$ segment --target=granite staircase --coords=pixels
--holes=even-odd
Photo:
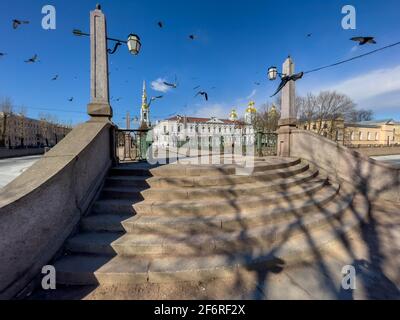
[[[226,276],[241,268],[263,267],[274,264],[278,258],[287,263],[296,263],[307,257],[313,256],[346,233],[356,228],[365,206],[349,186],[337,183],[317,168],[300,159],[269,157],[255,159],[254,172],[250,175],[235,175],[235,165],[196,165],[172,164],[156,167],[143,163],[124,164],[111,169],[101,193],[90,213],[81,220],[79,231],[68,240],[65,246],[65,253],[56,263],[57,283],[69,285],[83,285],[201,280]],[[354,206],[358,208],[356,215],[353,210]]]

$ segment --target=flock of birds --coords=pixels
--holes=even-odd
[[[30,24],[30,21],[25,20],[13,19],[12,22],[12,28],[15,30],[24,25]],[[24,60],[25,63],[32,64],[39,62],[40,62],[39,58],[37,54],[34,54],[34,55],[26,60]],[[51,78],[51,81],[56,81],[59,79],[59,75],[57,74]],[[8,54],[4,52],[0,52],[0,59]],[[67,100],[71,103],[74,99],[74,97],[72,97]],[[74,79],[77,79],[77,77],[74,77]]]
[[[164,81],[163,84],[168,87],[173,89],[177,89],[179,84],[178,83],[176,75],[175,78],[175,82],[170,82]],[[205,100],[208,101],[209,97],[207,92],[203,90],[201,90],[196,93],[195,97],[199,96],[199,95],[204,97]],[[157,24],[161,29],[164,28],[165,25],[163,21],[158,21]],[[191,40],[193,40],[197,39],[197,36],[193,34],[191,34],[187,37]],[[202,86],[197,86],[192,90],[196,90],[200,88]],[[213,89],[215,89],[215,87],[210,88]],[[156,99],[161,97],[155,97]]]
[[[272,97],[279,93],[285,86],[289,81],[296,81],[302,78],[305,73],[301,72],[290,76],[282,76],[281,81],[276,91],[271,97]],[[358,42],[359,46],[362,46],[368,44],[376,44],[375,38],[370,36],[361,36],[359,37],[353,37],[349,40],[353,41]],[[175,82],[173,83],[168,82],[164,81],[164,85],[174,89],[178,88],[178,82],[175,76]],[[199,96],[203,96],[207,102],[209,98],[208,92],[204,91],[205,90],[201,90],[196,93],[195,97]],[[160,21],[157,23],[160,28],[164,28],[164,22]],[[193,40],[197,37],[194,34],[189,35],[189,39]],[[254,83],[256,86],[260,86],[262,84],[256,80]],[[308,38],[312,37],[313,33],[308,33],[307,36]],[[195,90],[201,88],[201,86],[197,86],[192,89]],[[216,87],[212,87],[213,90]]]
[[[294,75],[281,77],[281,82],[278,87],[276,91],[272,96],[274,96],[281,91],[284,86],[290,81],[296,81],[302,78],[305,73],[301,72]],[[370,36],[362,36],[358,37],[354,37],[349,40],[357,42],[361,46],[368,44],[375,44],[377,43],[374,37]],[[198,90],[194,97],[202,96],[207,102],[209,99],[209,95],[207,91],[201,90],[201,86],[199,85],[195,87],[194,86],[193,90]],[[16,19],[12,19],[12,27],[14,30],[17,29],[23,25],[26,25],[30,23],[30,21]],[[163,84],[168,87],[174,89],[178,89],[179,84],[175,75],[175,82],[170,82],[164,81]],[[36,63],[40,61],[37,54],[34,54],[32,57],[23,62],[30,64]],[[155,100],[163,98],[163,95],[159,96],[151,97],[149,105]],[[163,21],[158,21],[157,24],[159,28],[163,29],[165,25]],[[197,36],[195,34],[191,34],[187,37],[191,40],[197,39]],[[60,78],[58,74],[51,79],[51,81],[56,81]],[[4,52],[0,52],[0,59],[8,54]],[[73,102],[74,96],[68,99],[69,102]],[[258,86],[262,84],[257,81],[253,83]],[[308,38],[314,35],[310,33],[306,35]],[[114,101],[119,101],[123,98],[112,99]],[[215,90],[215,87],[210,88]]]
[[[270,97],[273,97],[279,93],[285,86],[289,81],[296,81],[302,78],[304,74],[304,72],[299,72],[301,73],[293,74],[295,75],[285,76],[286,75],[281,76],[281,81],[277,89],[273,95]],[[360,36],[358,37],[354,37],[350,38],[351,41],[358,42],[358,45],[361,46],[368,44],[375,44],[377,43],[375,39],[375,37],[369,36]],[[313,33],[309,33],[308,35],[307,33],[307,37],[311,37]]]

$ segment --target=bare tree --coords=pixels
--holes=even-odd
[[[318,133],[321,134],[323,127],[323,123],[330,122],[330,135],[335,131],[335,124],[338,119],[348,119],[349,116],[355,112],[355,104],[348,96],[332,91],[324,91],[316,95],[310,93],[305,97],[298,99],[298,116],[301,121],[307,122],[309,127],[312,123],[316,124]]]
[[[280,116],[280,112],[278,108],[274,104],[270,104],[266,103],[261,106],[255,116],[253,120],[252,124],[255,130],[255,131],[268,132],[275,132],[278,127],[278,123]]]
[[[356,110],[348,115],[347,120],[351,122],[355,122],[368,121],[373,120],[374,116],[374,112],[372,110],[362,109],[358,109],[360,110]]]
[[[12,115],[13,111],[13,104],[11,99],[7,97],[0,102],[0,112],[2,112],[2,122],[0,140],[0,147],[5,147],[6,145],[6,139],[9,132],[8,118]]]
[[[17,113],[19,118],[18,119],[18,128],[20,144],[21,147],[24,147],[25,143],[26,135],[26,125],[27,121],[26,120],[27,112],[27,108],[23,106],[20,106],[18,109]]]

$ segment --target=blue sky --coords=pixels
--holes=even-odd
[[[268,102],[278,83],[266,80],[266,70],[271,65],[280,66],[289,53],[293,58],[298,72],[341,60],[400,40],[400,2],[396,0],[353,0],[349,1],[323,0],[204,0],[200,1],[180,0],[148,0],[144,1],[102,0],[102,8],[107,17],[109,36],[125,39],[129,33],[136,33],[142,38],[142,50],[139,56],[131,56],[124,47],[110,57],[110,95],[122,100],[112,102],[115,123],[123,125],[123,118],[129,109],[132,116],[139,115],[142,81],[147,80],[150,97],[161,93],[151,89],[151,83],[159,78],[172,82],[177,75],[179,88],[164,93],[164,98],[155,102],[150,110],[153,122],[173,113],[202,116],[226,116],[233,106],[242,112],[251,98],[259,105]],[[89,31],[89,13],[98,1],[24,0],[0,0],[0,52],[7,52],[6,56],[0,58],[0,97],[10,96],[17,105],[25,105],[30,117],[37,117],[40,112],[56,114],[59,119],[75,123],[87,120],[86,107],[89,100],[89,38],[75,38],[70,31],[75,28]],[[391,117],[400,120],[400,45],[360,60],[305,76],[297,85],[299,95],[329,89],[347,93],[361,108],[373,108],[377,118]],[[48,3],[57,8],[57,30],[48,31],[41,29],[41,8]],[[357,9],[357,30],[342,30],[342,6],[352,4]],[[379,44],[357,48],[348,38],[359,35],[374,35]],[[11,24],[13,18],[31,20],[30,24],[13,31]],[[193,88],[199,85],[210,94],[210,101],[196,97]],[[40,63],[27,65],[23,62],[35,54],[39,55]],[[156,25],[160,19],[166,26],[162,30]],[[59,81],[50,81],[55,74],[59,74]],[[197,35],[194,41],[189,40],[190,33]],[[73,103],[67,100],[74,96]],[[259,87],[253,82],[261,82]]]

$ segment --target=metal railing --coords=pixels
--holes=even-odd
[[[278,134],[274,132],[267,132],[269,133],[262,132],[258,132],[255,134],[256,140],[255,138],[256,152],[258,156],[276,156],[277,154],[277,146]]]
[[[152,137],[150,129],[143,130],[133,129],[116,129],[116,149],[115,151],[118,162],[126,162],[143,161],[147,159],[147,149],[151,146],[152,142]]]

